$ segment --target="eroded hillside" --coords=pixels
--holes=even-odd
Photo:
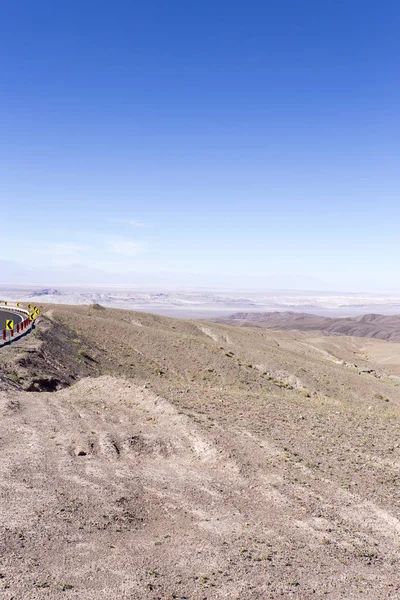
[[[326,335],[353,336],[381,339],[394,342],[400,342],[400,315],[364,314],[357,317],[344,317],[336,318],[319,316],[312,314],[287,311],[275,312],[238,312],[226,317],[217,318],[214,322],[243,327],[259,327],[278,330],[317,331]]]
[[[153,315],[93,307],[44,306],[34,333],[0,351],[1,386],[0,401],[0,520],[1,532],[0,593],[4,598],[167,599],[270,599],[278,598],[382,599],[399,597],[400,484],[400,347],[380,341],[233,327],[212,323],[170,319]]]

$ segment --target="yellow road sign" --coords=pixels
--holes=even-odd
[[[16,304],[17,307],[20,307],[20,303],[18,301]]]
[[[40,310],[38,307],[36,310],[36,314],[39,315],[40,314]]]
[[[3,303],[6,305],[9,303],[6,301]]]
[[[31,304],[29,304],[27,305],[28,309],[31,309]]]
[[[6,330],[8,330],[12,331],[14,328],[14,320],[6,320]]]
[[[32,311],[29,316],[30,320],[32,321],[36,319],[36,313],[33,311]]]

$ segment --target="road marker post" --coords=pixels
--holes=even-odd
[[[5,323],[4,327],[0,329],[0,347],[6,342],[11,340],[13,338],[18,338],[22,335],[28,330],[32,328],[33,322],[37,317],[40,311],[36,306],[38,312],[32,311],[29,315],[28,311],[21,308],[15,310],[15,312],[21,315],[21,321],[15,322],[15,317],[10,319],[5,319]],[[7,309],[9,313],[13,310]],[[4,303],[6,301],[0,301]]]

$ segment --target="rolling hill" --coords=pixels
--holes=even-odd
[[[380,600],[399,597],[400,499],[400,344],[368,338],[320,335],[318,327],[310,332],[275,331],[258,327],[234,327],[221,323],[167,318],[149,314],[91,306],[41,305],[42,312],[33,333],[0,350],[0,592],[5,599],[178,599],[183,600],[309,598]],[[356,323],[375,327],[372,319]]]
[[[326,335],[345,335],[376,338],[400,343],[400,315],[367,314],[357,317],[334,318],[319,316],[313,314],[286,311],[282,312],[238,312],[226,317],[221,317],[213,321],[243,327],[259,327],[269,329],[306,331],[319,331]]]

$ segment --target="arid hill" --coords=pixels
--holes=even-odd
[[[381,600],[400,598],[400,516],[400,345],[379,340],[229,326],[225,324],[174,319],[129,311],[83,306],[44,306],[33,333],[0,350],[0,595],[1,599],[180,600],[356,599]]]
[[[216,318],[215,322],[244,327],[260,327],[268,329],[310,331],[317,331],[322,332],[326,335],[347,335],[361,337],[368,337],[382,339],[394,342],[400,342],[400,315],[367,314],[357,317],[335,318],[324,317],[306,313],[299,313],[288,311],[282,312],[238,312],[226,317]]]

